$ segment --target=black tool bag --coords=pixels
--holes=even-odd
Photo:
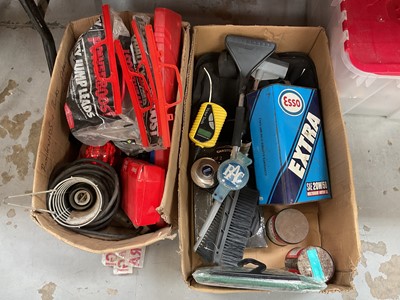
[[[192,120],[194,120],[201,104],[208,101],[209,97],[209,91],[210,87],[209,80],[204,68],[206,68],[210,75],[212,80],[212,94],[211,101],[220,105],[227,111],[227,117],[219,138],[218,144],[230,144],[236,108],[239,95],[239,74],[234,62],[227,52],[222,53],[209,53],[202,56],[198,59],[195,65],[194,76],[194,86],[192,98]],[[225,63],[219,63],[220,58],[222,55],[231,59]],[[228,72],[224,69],[229,69],[229,72]]]
[[[306,53],[298,52],[283,52],[285,53],[280,53],[270,56],[283,61],[289,63],[289,68],[286,76],[284,81],[288,82],[292,85],[318,89],[318,80],[316,70],[314,63],[310,57]],[[269,84],[282,82],[282,80],[278,80],[274,81],[264,81],[260,82],[259,88],[263,87]]]
[[[194,75],[194,86],[192,98],[192,114],[191,119],[194,120],[201,104],[208,101],[209,95],[210,84],[204,68],[206,68],[210,75],[212,80],[212,94],[211,101],[220,105],[227,111],[227,117],[218,141],[218,145],[225,145],[230,144],[232,136],[235,114],[235,110],[239,96],[239,73],[233,60],[227,51],[219,53],[207,53],[198,58],[195,64]],[[318,89],[318,81],[315,66],[312,60],[307,54],[298,52],[287,52],[275,54],[272,57],[289,63],[289,68],[285,79],[260,81],[259,88],[265,87],[267,85],[275,83],[284,83],[289,82],[293,85]],[[243,141],[246,142],[250,141],[250,136],[245,132],[243,136]],[[248,85],[248,92],[253,85],[253,80],[249,80]]]
[[[71,52],[71,62],[73,69],[69,85],[65,104],[64,108],[68,124],[74,137],[84,144],[96,146],[104,145],[107,141],[123,141],[129,139],[134,140],[138,138],[138,133],[135,115],[128,96],[122,99],[122,113],[118,115],[115,110],[116,105],[112,87],[110,82],[103,80],[110,77],[111,73],[108,51],[105,45],[98,47],[105,38],[105,31],[102,17],[100,17],[90,28],[79,37]],[[130,53],[130,35],[122,21],[114,15],[114,23],[125,29],[127,35],[120,34],[118,37],[124,49]],[[101,78],[95,74],[95,63],[101,76]]]

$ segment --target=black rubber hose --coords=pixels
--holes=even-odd
[[[79,228],[67,228],[73,231],[90,237],[94,237],[106,240],[114,240],[131,238],[137,235],[137,229],[131,234],[113,234],[99,231],[103,229],[109,225],[120,206],[120,187],[118,175],[114,169],[108,164],[98,160],[92,159],[80,159],[64,166],[61,170],[57,170],[57,174],[49,183],[49,190],[53,190],[60,182],[68,178],[75,177],[83,177],[95,183],[99,189],[103,199],[103,204],[100,212],[93,221],[86,225]],[[48,194],[47,201],[47,205],[49,209],[50,196]],[[65,197],[68,198],[67,192]]]
[[[57,53],[56,50],[54,39],[44,19],[44,15],[42,15],[40,10],[36,4],[34,0],[19,0],[22,6],[26,12],[30,19],[36,31],[40,34],[45,52],[47,62],[50,74],[52,75],[53,70]]]

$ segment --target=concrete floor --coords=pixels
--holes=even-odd
[[[354,175],[359,212],[359,225],[363,253],[354,282],[356,291],[349,294],[309,294],[305,295],[281,293],[263,294],[208,295],[192,291],[186,286],[181,277],[177,240],[160,242],[147,248],[144,268],[135,270],[133,275],[113,276],[111,269],[102,266],[100,255],[90,254],[69,246],[49,235],[31,221],[28,210],[0,204],[0,265],[1,299],[153,299],[260,299],[285,299],[289,297],[297,299],[398,299],[400,294],[400,262],[398,230],[400,223],[398,216],[400,188],[400,141],[398,137],[400,126],[398,122],[377,117],[345,116],[353,163]],[[0,174],[0,198],[31,190],[35,157],[46,95],[49,82],[49,76],[40,38],[27,22],[28,20],[18,2],[0,0],[0,40],[1,44],[0,59],[2,66],[0,73]],[[58,45],[67,21],[95,14],[98,8],[93,2],[80,2],[80,6],[51,3],[46,17]],[[21,204],[29,205],[30,198],[20,200]]]

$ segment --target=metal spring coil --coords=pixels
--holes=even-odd
[[[117,240],[131,238],[137,235],[136,231],[131,234],[112,234],[100,231],[109,225],[120,206],[120,198],[119,194],[120,190],[119,178],[115,170],[108,164],[98,160],[92,159],[79,159],[65,166],[58,170],[49,183],[49,190],[53,190],[47,197],[47,208],[51,211],[53,211],[52,216],[57,223],[78,233],[92,237],[108,240]]]

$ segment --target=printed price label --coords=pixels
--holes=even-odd
[[[145,248],[137,248],[129,250],[129,254],[128,262],[132,267],[139,268],[143,268],[145,251]]]
[[[144,262],[145,251],[145,247],[142,248],[135,248],[128,250],[118,252],[106,253],[102,254],[102,264],[105,266],[113,267],[113,272],[115,275],[126,274],[133,274],[133,268],[143,268]]]
[[[129,263],[123,258],[118,260],[116,265],[113,268],[113,274],[116,275],[132,274],[133,272],[133,267],[129,265]]]

